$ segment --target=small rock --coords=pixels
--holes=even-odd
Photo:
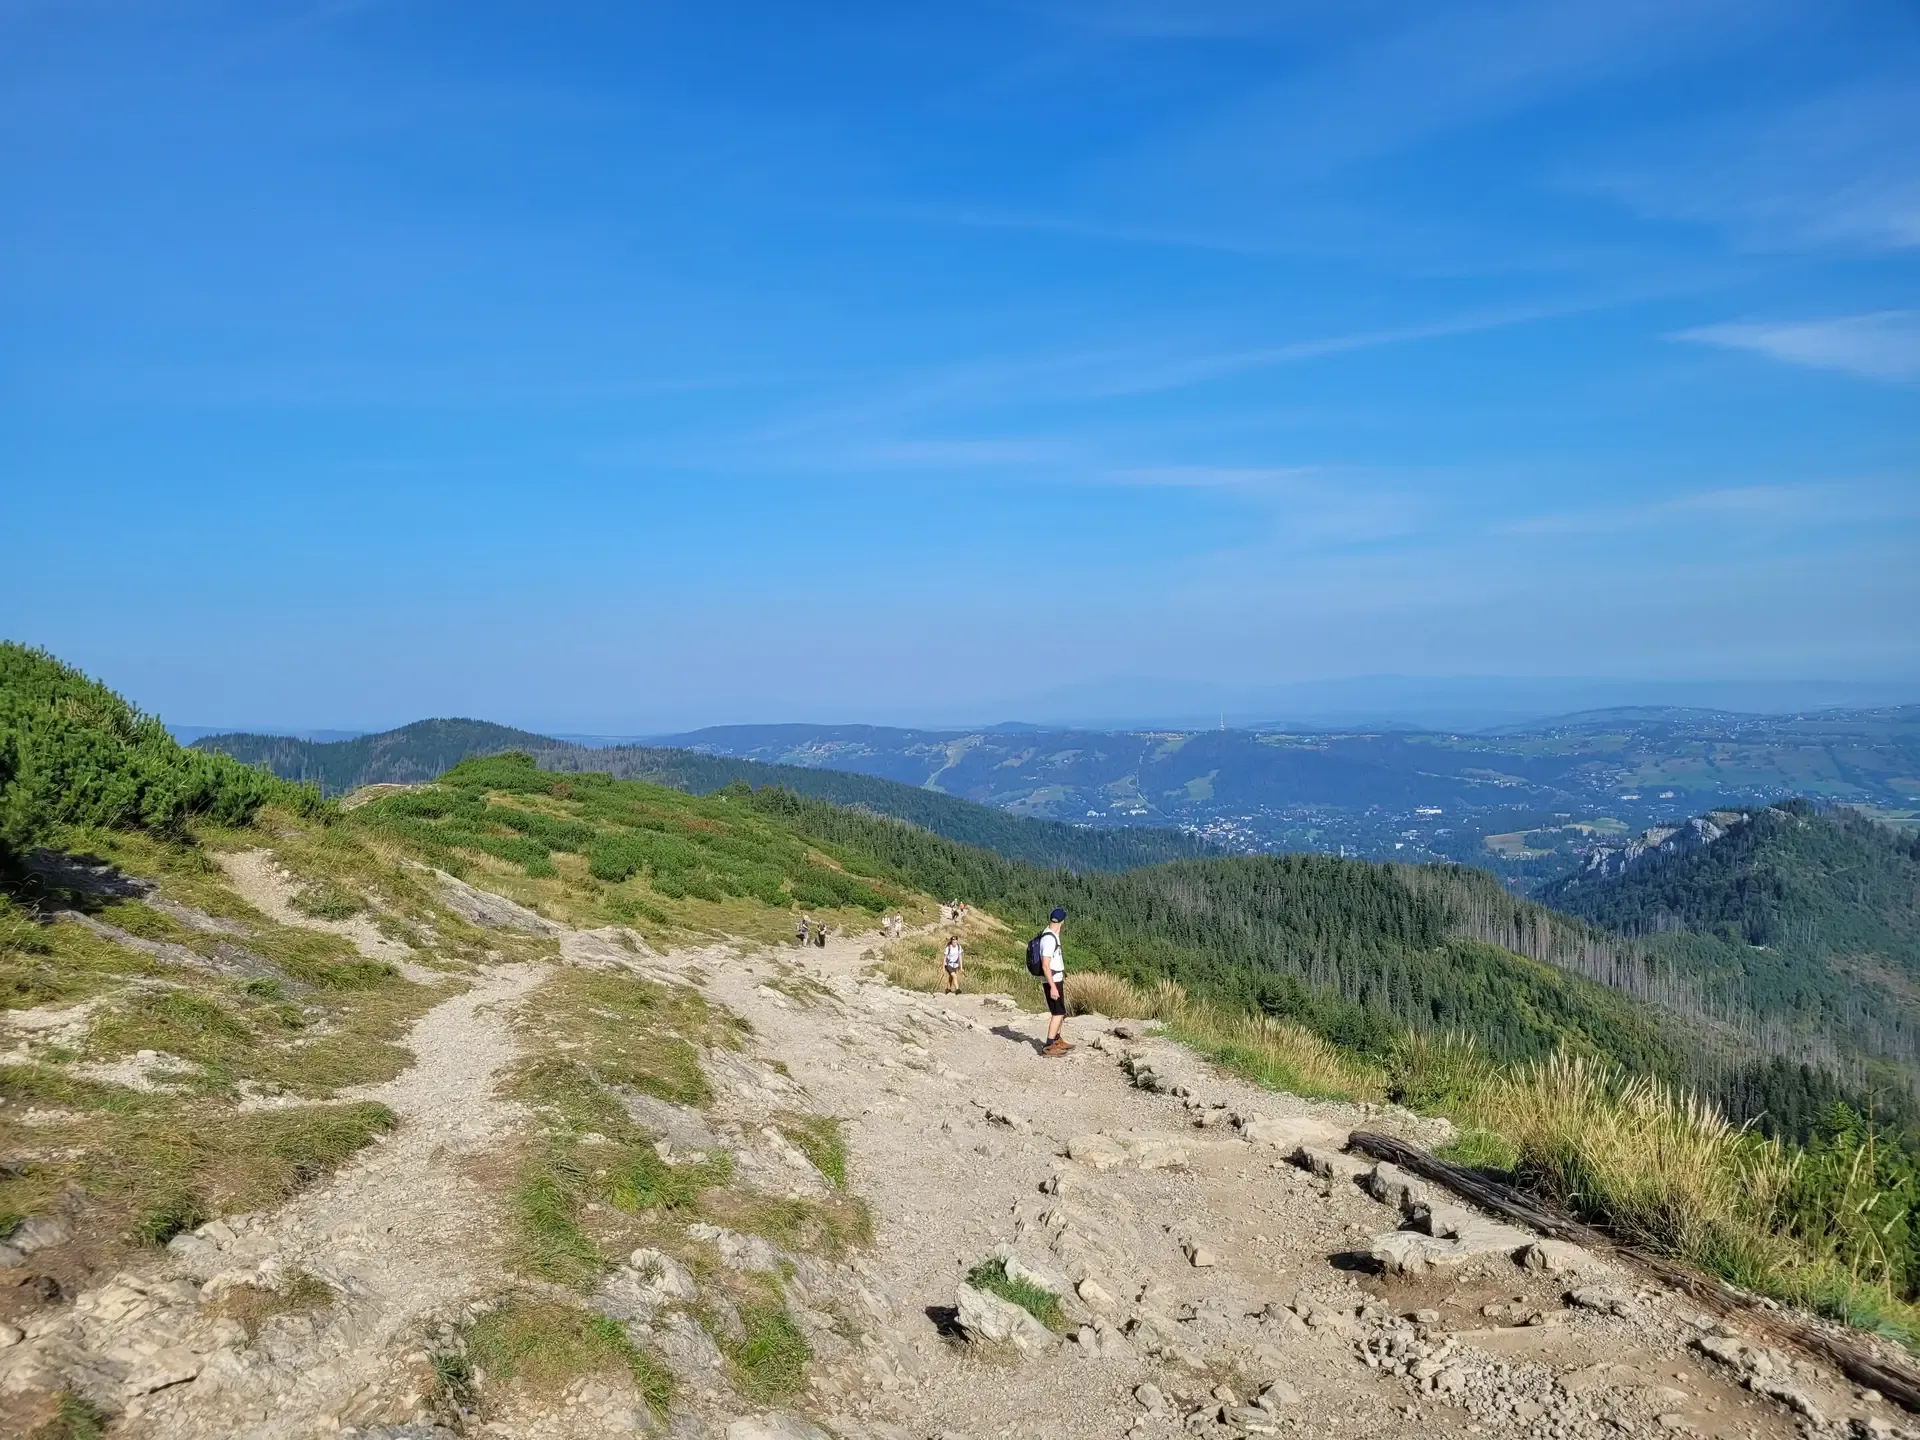
[[[1067,1144],[1067,1155],[1073,1160],[1096,1170],[1104,1170],[1118,1167],[1126,1162],[1127,1152],[1118,1142],[1103,1134],[1090,1134],[1072,1137]]]
[[[1211,1250],[1203,1245],[1189,1243],[1182,1246],[1189,1263],[1195,1268],[1213,1268],[1219,1264],[1219,1257]]]
[[[64,1243],[71,1238],[72,1232],[69,1223],[60,1217],[43,1216],[30,1218],[19,1224],[8,1237],[8,1245],[24,1254],[29,1254]]]
[[[1374,1163],[1353,1156],[1301,1143],[1291,1155],[1293,1163],[1324,1179],[1331,1180],[1352,1180],[1372,1169]]]
[[[1058,1338],[1024,1309],[999,1297],[963,1284],[958,1291],[957,1323],[969,1340],[975,1343],[999,1343],[1010,1344],[1024,1353],[1039,1353],[1052,1349]]]
[[[25,1265],[27,1260],[25,1253],[10,1244],[0,1243],[0,1269],[16,1268]]]
[[[1519,1250],[1515,1257],[1517,1262],[1528,1270],[1549,1275],[1586,1274],[1598,1267],[1595,1258],[1582,1247],[1568,1242],[1551,1239],[1539,1239]]]
[[[1222,1383],[1214,1387],[1210,1393],[1214,1399],[1229,1407],[1237,1407],[1239,1400],[1229,1385]]]
[[[1577,1288],[1569,1292],[1566,1297],[1569,1303],[1576,1307],[1617,1316],[1627,1316],[1633,1314],[1636,1308],[1632,1297],[1607,1287],[1590,1286]]]
[[[1363,1187],[1374,1199],[1404,1211],[1429,1199],[1428,1191],[1417,1179],[1391,1163],[1382,1161],[1376,1164],[1362,1178]]]
[[[1191,1158],[1191,1151],[1186,1145],[1176,1140],[1149,1137],[1131,1139],[1124,1143],[1127,1156],[1140,1168],[1147,1170],[1176,1168],[1185,1166]]]
[[[1145,1382],[1135,1388],[1133,1395],[1135,1399],[1142,1407],[1151,1412],[1158,1412],[1166,1407],[1166,1397],[1159,1387],[1151,1382]]]
[[[1096,1311],[1109,1312],[1115,1308],[1116,1302],[1112,1296],[1092,1278],[1088,1277],[1077,1284],[1075,1292],[1080,1300]]]
[[[1670,1412],[1659,1414],[1656,1418],[1656,1422],[1662,1430],[1686,1434],[1699,1433],[1683,1414]]]
[[[0,1349],[9,1348],[19,1343],[24,1337],[24,1332],[11,1324],[0,1322]]]
[[[1264,1387],[1257,1398],[1257,1403],[1264,1409],[1274,1411],[1296,1408],[1303,1401],[1300,1392],[1291,1384],[1283,1380],[1275,1380]]]
[[[1309,1144],[1334,1151],[1345,1145],[1351,1132],[1327,1121],[1311,1117],[1270,1117],[1258,1115],[1235,1115],[1234,1119],[1243,1137],[1251,1143],[1272,1146],[1288,1152]]]

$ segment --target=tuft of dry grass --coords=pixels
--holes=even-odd
[[[276,1286],[235,1285],[222,1293],[216,1307],[218,1313],[241,1323],[248,1345],[253,1345],[266,1321],[277,1315],[295,1313],[312,1313],[330,1308],[337,1296],[335,1289],[324,1280],[301,1268],[295,1268],[281,1275]]]
[[[1067,1009],[1071,1015],[1095,1014],[1114,1019],[1144,1019],[1157,1017],[1159,1006],[1155,997],[1144,992],[1120,977],[1100,972],[1085,972],[1072,975],[1066,987]]]
[[[1464,1096],[1464,1109],[1487,1129],[1506,1137],[1516,1149],[1516,1169],[1526,1181],[1582,1216],[1598,1221],[1635,1242],[1703,1261],[1754,1250],[1791,1177],[1791,1161],[1779,1144],[1729,1122],[1715,1107],[1693,1094],[1564,1052],[1542,1062],[1501,1068]],[[1755,1254],[1751,1258],[1777,1264],[1784,1256]]]

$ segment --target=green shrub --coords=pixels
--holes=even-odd
[[[42,651],[0,641],[0,863],[49,838],[57,827],[71,825],[178,833],[189,819],[200,816],[224,825],[246,824],[262,804],[274,799],[307,813],[321,812],[318,793],[248,768],[225,756],[180,747],[157,718],[141,713],[113,692]]]

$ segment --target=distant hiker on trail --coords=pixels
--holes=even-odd
[[[1040,1053],[1049,1056],[1062,1056],[1073,1047],[1064,1038],[1062,1031],[1066,1010],[1064,987],[1065,972],[1061,933],[1067,911],[1057,906],[1051,913],[1047,927],[1029,943],[1027,961],[1029,972],[1041,979],[1046,996],[1049,1015],[1047,1041]]]
[[[960,972],[962,967],[963,949],[957,935],[950,935],[943,950],[943,961],[946,989],[949,993],[958,993]]]
[[[802,947],[807,945],[809,937],[809,921],[803,916],[797,921],[795,929],[796,943]]]
[[[814,928],[814,943],[817,948],[823,948],[827,945],[828,927],[823,923],[817,923]]]

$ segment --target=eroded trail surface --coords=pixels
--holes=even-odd
[[[999,997],[914,994],[876,979],[851,943],[714,966],[712,992],[743,1014],[823,1107],[849,1122],[852,1185],[877,1207],[880,1235],[870,1264],[898,1308],[900,1333],[872,1349],[866,1393],[815,1395],[816,1402],[917,1437],[1199,1434],[1615,1436],[1666,1433],[1769,1437],[1804,1432],[1884,1434],[1912,1419],[1805,1362],[1751,1348],[1672,1296],[1595,1257],[1493,1224],[1386,1171],[1368,1184],[1372,1164],[1338,1153],[1353,1128],[1390,1131],[1430,1145],[1430,1124],[1402,1112],[1300,1101],[1242,1084],[1139,1025],[1069,1021],[1077,1048],[1060,1060],[1038,1055],[1045,1017],[1023,1014]],[[1065,1295],[1069,1338],[1055,1339],[980,1307],[961,1290],[968,1269],[993,1256]],[[953,1336],[1005,1328],[1015,1345],[971,1346]]]
[[[1302,1101],[1231,1079],[1142,1023],[1073,1020],[1066,1058],[1038,1054],[1044,1022],[1003,997],[912,993],[878,977],[864,936],[804,950],[714,946],[654,956],[623,931],[572,931],[460,886],[492,922],[557,933],[558,962],[490,965],[419,1019],[408,1039],[416,1062],[394,1081],[350,1095],[391,1106],[400,1125],[334,1176],[272,1214],[229,1216],[174,1239],[164,1260],[92,1289],[0,1352],[0,1385],[55,1384],[114,1402],[115,1434],[157,1440],[354,1435],[366,1440],[467,1435],[570,1440],[648,1433],[730,1440],[993,1440],[1013,1436],[1303,1435],[1604,1437],[1663,1434],[1912,1436],[1912,1420],[1802,1360],[1758,1347],[1611,1262],[1498,1225],[1340,1147],[1357,1127],[1435,1145],[1445,1127],[1396,1110]],[[633,1216],[588,1204],[586,1224],[655,1226],[648,1246],[609,1254],[604,1275],[567,1293],[673,1372],[671,1413],[653,1416],[617,1375],[456,1415],[434,1393],[433,1346],[498,1296],[530,1285],[507,1269],[502,1170],[539,1130],[539,1117],[495,1092],[569,966],[696,988],[752,1025],[741,1045],[700,1050],[712,1097],[703,1110],[622,1092],[668,1171],[726,1153],[734,1218],[717,1225],[661,1204]],[[872,1204],[878,1233],[865,1250],[811,1250],[747,1220],[845,1195],[789,1141],[795,1116],[844,1121],[848,1190]],[[808,1346],[810,1370],[770,1411],[742,1381],[742,1296],[775,1294]],[[333,1304],[273,1317],[246,1336],[233,1297],[281,1295],[303,1273],[333,1288]],[[983,1264],[1059,1300],[1052,1331],[968,1277]],[[594,1133],[576,1137],[589,1156],[614,1142]]]
[[[124,1285],[96,1293],[74,1319],[79,1327],[112,1325],[119,1333],[112,1347],[124,1350],[159,1340],[162,1347],[147,1360],[155,1382],[197,1370],[195,1382],[161,1386],[129,1405],[126,1434],[157,1437],[277,1437],[323,1433],[354,1421],[411,1383],[417,1391],[427,1377],[411,1373],[423,1322],[484,1287],[498,1223],[490,1197],[462,1169],[471,1158],[501,1143],[518,1122],[518,1107],[493,1096],[494,1079],[515,1053],[503,1011],[543,978],[544,966],[498,966],[423,1016],[408,1038],[417,1062],[395,1080],[346,1097],[381,1101],[397,1113],[398,1130],[339,1176],[271,1215],[230,1217],[172,1245],[175,1279],[139,1293]],[[238,1285],[271,1290],[296,1268],[316,1276],[340,1292],[336,1303],[307,1320],[279,1324],[252,1347],[219,1344],[235,1321],[209,1318],[222,1292]]]

